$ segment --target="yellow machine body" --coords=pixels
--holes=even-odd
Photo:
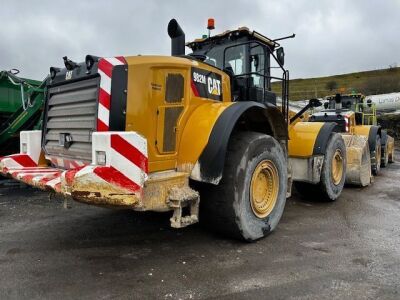
[[[304,114],[298,118],[293,120],[289,126],[289,131],[288,152],[291,177],[292,181],[296,181],[317,184],[320,182],[324,158],[325,157],[324,148],[332,132],[332,127],[328,128],[324,122],[308,122],[308,113],[304,111]],[[289,111],[289,116],[292,118],[297,114],[293,111]],[[325,140],[322,143],[321,140]]]
[[[357,125],[355,111],[347,110],[341,113],[341,121],[347,120],[344,126],[345,131],[341,133],[346,146],[346,163],[347,161],[346,183],[354,185],[365,186],[369,185],[371,181],[371,166],[369,142],[369,137],[372,126],[366,125]],[[312,120],[313,116],[309,116],[309,120]],[[332,115],[337,113],[330,112],[331,116]],[[314,122],[309,123],[320,123],[320,121]],[[321,117],[317,120],[324,120]],[[325,113],[323,111],[320,115]]]
[[[289,157],[296,157],[307,158],[312,156],[316,139],[324,123],[314,122],[297,122],[289,127],[289,142],[288,140],[289,148]]]
[[[193,167],[207,143],[212,129],[217,119],[226,108],[233,104],[230,100],[230,85],[228,76],[222,72],[208,65],[182,58],[161,56],[134,56],[126,58],[128,66],[128,87],[126,121],[126,130],[138,132],[148,139],[149,173],[175,169],[187,169],[188,164]],[[192,66],[220,74],[222,79],[221,87],[223,100],[217,101],[199,97],[194,94],[191,88],[191,70]],[[184,91],[181,99],[167,103],[166,98],[166,81],[169,74],[180,74],[184,80]]]

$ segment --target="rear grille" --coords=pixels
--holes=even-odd
[[[97,110],[97,102],[100,77],[94,78],[67,84],[55,87],[51,87],[48,91],[47,112],[46,111],[45,129],[44,146],[47,155],[89,162],[91,162],[91,133],[96,130]],[[72,139],[72,144],[68,147],[60,146],[60,134],[68,134]]]

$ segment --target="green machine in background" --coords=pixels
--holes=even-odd
[[[18,77],[19,70],[14,69],[10,71],[0,71],[0,156],[20,151],[19,150],[19,132],[25,130],[40,129],[44,102],[44,96],[47,77],[42,82]]]

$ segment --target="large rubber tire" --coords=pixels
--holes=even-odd
[[[395,149],[394,151],[394,145],[391,150],[390,149],[388,156],[389,154],[388,161],[389,163],[393,163],[395,162],[394,157],[394,153]]]
[[[380,134],[381,140],[381,168],[383,168],[387,166],[389,162],[389,144],[387,132],[386,130],[381,130],[381,136]]]
[[[375,162],[371,161],[371,170],[373,175],[375,176],[379,175],[381,164],[381,139],[379,135],[377,133],[376,138],[375,149],[373,150],[371,154],[371,158],[374,157],[375,157],[374,161]]]
[[[381,167],[386,167],[388,165],[389,161],[389,148],[388,143],[384,143],[386,144],[382,145],[381,152]]]
[[[314,184],[302,182],[294,182],[294,185],[297,191],[305,198],[310,200],[327,201],[335,201],[340,195],[344,187],[346,171],[346,149],[344,141],[341,135],[337,133],[332,133],[328,142],[322,167],[320,181],[318,184]],[[340,179],[335,182],[332,174],[333,162],[339,151],[342,159],[341,162],[341,166],[342,170]]]
[[[279,143],[272,137],[264,134],[253,132],[237,132],[231,137],[228,148],[224,169],[223,176],[218,186],[209,184],[203,185],[200,191],[201,198],[200,205],[200,222],[215,231],[231,237],[247,241],[254,241],[264,237],[275,229],[282,215],[285,206],[287,189],[287,160],[283,150]],[[275,204],[269,214],[263,218],[257,217],[253,210],[250,198],[253,174],[261,163],[266,161],[271,162],[275,168],[278,180],[277,195]]]

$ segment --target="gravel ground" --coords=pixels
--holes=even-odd
[[[385,169],[372,186],[365,188],[346,188],[339,200],[333,203],[319,203],[310,199],[306,201],[295,195],[287,203],[284,215],[276,231],[268,237],[256,243],[244,243],[227,239],[204,230],[198,224],[179,231],[169,228],[169,214],[141,213],[105,209],[72,202],[65,204],[61,198],[49,198],[48,194],[28,187],[6,181],[0,182],[0,299],[100,299],[120,298],[139,299],[149,298],[164,299],[198,299],[202,298],[235,299],[249,298],[256,299],[400,299],[400,162]]]

